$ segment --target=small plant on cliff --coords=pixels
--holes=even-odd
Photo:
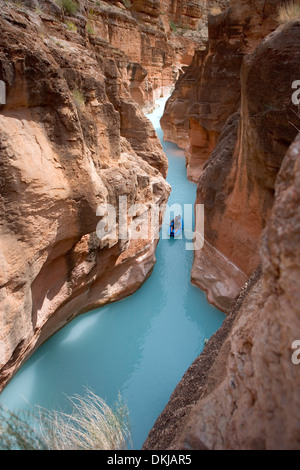
[[[188,25],[182,25],[181,27],[184,33],[190,30],[190,26]]]
[[[77,3],[76,3],[72,0],[56,0],[56,2],[62,9],[64,14],[67,14],[72,15],[76,14],[79,8],[78,7]]]
[[[182,30],[183,33],[189,31],[191,26],[183,24],[181,18],[178,23],[175,22],[171,20],[169,20],[169,23],[171,31],[175,33],[179,30],[178,29]]]
[[[132,6],[132,4],[130,0],[122,0],[122,2],[125,7],[125,8],[130,9]]]
[[[73,32],[77,32],[77,28],[75,24],[73,22],[69,21],[65,23],[68,30]]]
[[[84,397],[78,395],[69,399],[72,405],[72,413],[68,414],[60,411],[49,411],[39,407],[37,412],[32,413],[28,412],[21,414],[8,411],[0,410],[0,450],[125,450],[131,442],[129,427],[128,409],[122,402],[120,396],[113,409],[100,398],[88,389]]]
[[[73,99],[75,104],[78,109],[82,109],[85,105],[85,100],[83,95],[81,91],[77,89],[74,89],[72,92]]]
[[[34,11],[35,14],[40,15],[43,13],[43,8],[39,6],[40,7],[36,7]]]
[[[19,8],[23,8],[24,6],[22,1],[20,0],[9,0],[9,1]]]
[[[173,32],[176,32],[178,29],[179,25],[175,23],[176,22],[170,20],[169,23],[170,27]]]
[[[89,21],[86,26],[87,33],[91,35],[94,35],[95,33],[94,29],[91,23]]]
[[[283,4],[278,7],[277,16],[277,20],[279,24],[283,24],[288,23],[295,21],[300,21],[300,0],[294,0],[290,2]]]

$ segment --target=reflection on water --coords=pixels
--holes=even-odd
[[[156,253],[157,261],[152,275],[134,295],[115,303],[83,315],[77,318],[47,341],[27,362],[1,394],[0,402],[11,409],[29,407],[28,403],[39,404],[44,407],[68,410],[68,403],[65,397],[84,393],[84,387],[88,386],[112,405],[120,391],[129,406],[134,447],[137,449],[141,447],[156,419],[167,403],[172,392],[186,370],[203,349],[204,340],[212,335],[221,325],[225,315],[207,303],[203,292],[191,285],[190,280],[193,252],[185,250],[185,238],[181,240],[160,240]],[[162,142],[169,159],[169,169],[168,180],[172,187],[169,203],[194,204],[197,186],[187,180],[184,155],[175,144]],[[159,108],[149,116],[162,141],[162,133],[158,123],[166,99],[161,99]]]

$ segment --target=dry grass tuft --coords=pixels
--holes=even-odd
[[[113,409],[108,406],[104,401],[90,390],[87,391],[85,396],[76,395],[69,399],[72,405],[72,410],[71,414],[60,411],[49,411],[40,407],[33,413],[25,412],[24,416],[2,409],[0,416],[0,450],[125,450],[131,442],[129,427],[128,409],[119,398]]]
[[[220,14],[221,12],[222,14],[222,10],[220,6],[215,6],[211,7],[209,12],[212,16],[216,16]]]
[[[288,3],[282,4],[278,7],[276,20],[277,19],[278,24],[285,24],[296,21],[300,21],[300,0],[293,0]]]

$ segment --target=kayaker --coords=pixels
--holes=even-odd
[[[180,216],[176,216],[175,218],[174,225],[174,229],[176,229],[180,228],[181,224],[181,218]]]

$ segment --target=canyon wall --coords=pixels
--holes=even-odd
[[[300,139],[299,134],[285,156],[275,184],[275,201],[263,234],[260,252],[261,264],[241,292],[235,306],[225,320],[222,326],[211,338],[200,355],[186,373],[174,392],[167,406],[157,421],[144,445],[144,449],[168,449],[203,450],[215,449],[254,450],[296,450],[300,448],[299,405],[299,367],[295,341],[299,342],[300,322],[300,300],[299,296],[300,272]]]
[[[274,182],[283,158],[297,131],[298,117],[291,101],[293,79],[299,75],[297,41],[298,34],[296,29],[292,32],[282,31],[281,37],[268,34],[277,28],[276,15],[276,4],[273,0],[249,2],[238,0],[231,0],[227,9],[220,14],[209,16],[209,38],[207,50],[197,52],[193,62],[179,80],[166,108],[162,123],[166,138],[174,141],[186,150],[188,177],[198,183],[197,203],[204,204],[205,216],[205,247],[195,253],[192,275],[192,282],[207,292],[209,301],[225,312],[230,310],[232,302],[247,279],[259,263],[258,247],[261,233],[267,219],[274,200]],[[288,46],[282,47],[281,40]],[[264,37],[268,38],[259,46]]]
[[[153,108],[155,99],[170,91],[183,67],[191,63],[195,50],[207,42],[207,19],[209,8],[207,0],[191,1],[156,0],[106,1],[84,0],[71,2],[63,9],[56,0],[26,0],[19,2],[0,0],[0,79],[6,83],[6,104],[0,108],[1,184],[1,249],[0,380],[0,390],[8,382],[15,372],[38,346],[77,314],[116,300],[134,292],[150,274],[154,265],[157,240],[152,232],[138,242],[129,241],[129,237],[118,241],[118,197],[126,195],[129,203],[158,204],[167,202],[171,187],[166,182],[168,163],[154,131],[141,110]],[[99,241],[94,230],[102,218],[95,213],[101,203],[110,203],[116,207],[116,235]]]
[[[208,11],[207,0],[185,0],[178,2],[171,0],[149,0],[145,1],[135,0],[100,0],[72,0],[77,6],[77,12],[71,15],[66,10],[62,13],[55,0],[24,0],[23,4],[37,11],[42,11],[52,15],[60,16],[67,28],[72,31],[76,30],[93,41],[101,40],[124,53],[128,61],[126,69],[126,78],[132,98],[141,106],[150,109],[154,107],[154,101],[162,95],[169,94],[183,66],[191,63],[195,50],[207,41],[207,19]]]
[[[85,21],[74,31],[69,30],[59,16],[54,15],[52,10],[34,10],[23,6],[1,2],[0,23],[0,79],[6,83],[6,104],[0,107],[0,264],[0,390],[4,387],[16,371],[39,345],[78,314],[121,298],[134,292],[150,274],[155,263],[155,251],[160,220],[155,221],[155,231],[149,231],[141,240],[131,240],[129,231],[122,239],[118,239],[119,221],[118,196],[127,196],[129,204],[144,204],[144,209],[137,219],[133,213],[127,222],[147,220],[149,205],[166,203],[171,189],[165,179],[168,167],[168,162],[153,128],[132,98],[127,84],[127,70],[130,63],[123,53],[100,38],[89,38],[85,31]],[[98,205],[110,203],[116,208],[116,221],[108,228],[113,232],[100,240],[97,236],[96,229],[102,214],[97,215]]]
[[[197,52],[191,65],[185,68],[185,74],[181,76],[176,85],[175,90],[167,103],[165,112],[161,122],[166,140],[174,142],[186,151],[188,177],[193,181],[197,182],[204,164],[210,155],[228,118],[240,108],[241,91],[240,72],[242,61],[245,54],[253,51],[263,38],[277,27],[276,16],[277,0],[256,0],[252,2],[245,0],[231,0],[219,4],[218,8],[211,7],[208,11],[208,41],[206,48],[202,47]]]
[[[210,339],[202,352],[185,374],[173,393],[168,404],[156,422],[144,445],[143,449],[228,450],[300,449],[299,404],[299,364],[295,352],[300,331],[299,291],[300,277],[300,213],[299,209],[300,187],[300,145],[298,108],[292,102],[292,84],[300,75],[299,52],[300,21],[287,22],[265,36],[266,12],[275,11],[273,1],[250,2],[261,15],[261,21],[257,22],[256,37],[261,39],[241,58],[240,71],[232,81],[233,93],[240,96],[230,115],[226,115],[214,143],[207,137],[212,147],[198,176],[197,202],[205,204],[205,247],[195,254],[192,276],[193,282],[206,290],[210,301],[228,313],[223,325]],[[230,3],[231,7],[239,4],[244,13],[251,6],[242,1]],[[218,19],[212,18],[213,23],[225,20],[233,12],[227,11]],[[205,64],[206,55],[196,57],[194,63]],[[197,116],[198,123],[207,115],[204,111]],[[229,82],[224,68],[225,92]],[[209,109],[210,103],[202,103],[204,109]],[[184,133],[179,125],[180,140]],[[196,91],[189,88],[190,97]],[[201,131],[198,142],[203,143]],[[208,113],[211,121],[214,113]],[[230,68],[230,54],[227,58]]]
[[[284,27],[269,35],[253,53],[246,56],[241,70],[241,97],[240,119],[236,113],[228,119],[215,148],[206,164],[198,182],[197,203],[203,203],[205,208],[205,248],[201,251],[196,251],[192,273],[193,282],[207,290],[210,299],[224,310],[230,309],[231,303],[246,279],[259,264],[259,249],[260,237],[269,215],[274,199],[274,183],[285,153],[296,135],[299,118],[295,113],[296,108],[292,103],[291,98],[293,77],[299,76],[299,50],[296,45],[299,37],[299,29],[296,24],[291,30]],[[213,269],[216,280],[220,279],[222,283],[215,283],[210,272],[206,278],[205,272],[212,267],[215,254],[218,261]]]
[[[182,67],[191,63],[195,50],[207,41],[207,15],[206,0],[191,2],[186,0],[178,2],[167,0],[130,0],[122,2],[116,1],[86,2],[85,10],[87,11],[89,26],[95,37],[103,39],[124,52],[129,61],[127,69],[128,81],[131,94],[135,101],[144,108],[145,104],[150,109],[161,95],[167,95],[174,84]]]

